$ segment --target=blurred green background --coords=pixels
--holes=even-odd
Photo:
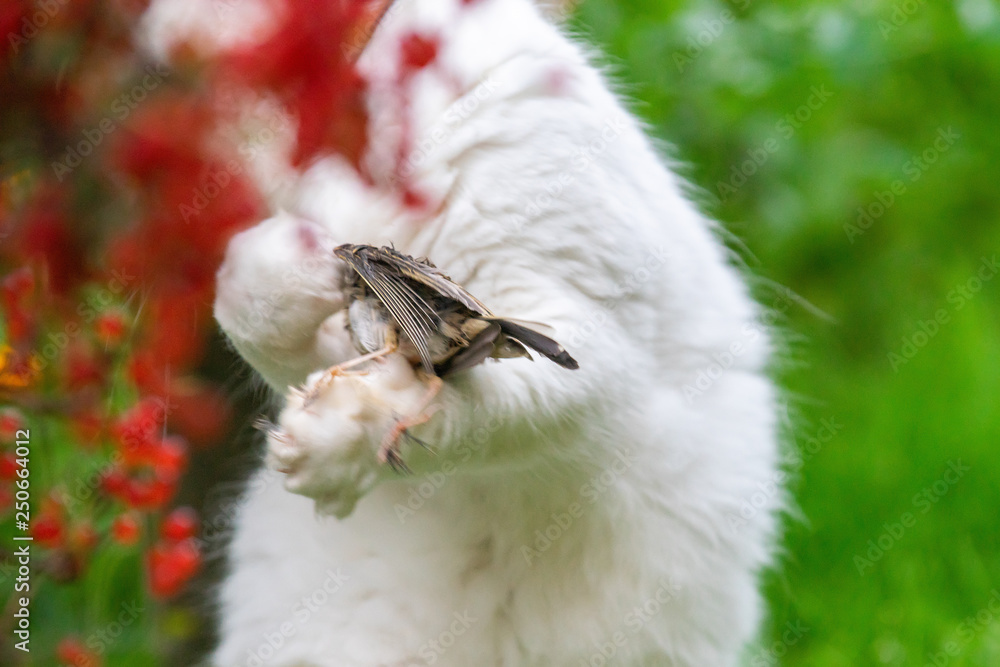
[[[763,303],[783,311],[784,350],[777,369],[792,407],[789,436],[806,461],[792,486],[798,513],[788,518],[782,567],[766,577],[771,628],[750,660],[752,665],[1000,665],[1000,449],[1000,280],[994,280],[1000,241],[1000,4],[990,0],[948,2],[867,0],[786,2],[690,0],[584,0],[571,23],[575,30],[607,51],[609,67],[655,136],[669,141],[685,175],[703,191],[702,205],[749,247],[743,253],[755,274],[790,288],[833,318],[829,321],[787,301],[762,281],[758,294]]]

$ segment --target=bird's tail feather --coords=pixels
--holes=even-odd
[[[556,341],[523,325],[509,320],[497,319],[495,323],[499,324],[503,333],[536,351],[542,355],[563,367],[572,370],[580,368],[578,362]]]

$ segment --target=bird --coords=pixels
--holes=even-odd
[[[416,259],[387,246],[344,244],[334,249],[335,256],[344,261],[350,269],[343,289],[348,308],[348,326],[355,347],[364,354],[377,354],[384,350],[402,352],[412,363],[420,365],[427,374],[442,377],[473,367],[488,358],[530,357],[527,346],[567,369],[575,370],[579,365],[559,343],[532,328],[533,324],[497,317],[479,300],[424,258]]]
[[[403,467],[398,451],[398,441],[412,427],[430,418],[424,411],[441,388],[443,379],[476,366],[488,359],[532,358],[528,348],[566,369],[577,370],[580,364],[558,342],[537,330],[545,325],[496,316],[478,299],[425,258],[415,258],[388,246],[342,244],[332,251],[346,264],[343,291],[347,308],[347,327],[353,344],[360,356],[329,368],[306,396],[306,406],[336,377],[354,367],[396,352],[402,354],[429,385],[429,391],[416,416],[400,418],[384,439],[378,457],[396,467]]]

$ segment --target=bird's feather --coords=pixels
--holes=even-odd
[[[505,319],[496,319],[495,321],[501,328],[504,334],[533,349],[554,362],[567,369],[574,370],[579,368],[578,362],[556,341],[521,324]]]

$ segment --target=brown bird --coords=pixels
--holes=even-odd
[[[531,357],[529,348],[567,369],[576,370],[579,364],[558,342],[534,329],[545,325],[519,322],[496,316],[480,301],[425,259],[416,259],[388,247],[346,244],[336,248],[333,253],[350,267],[343,287],[348,306],[348,331],[361,356],[328,369],[326,377],[314,386],[306,404],[340,374],[352,367],[397,351],[406,357],[428,381],[429,391],[418,412],[422,413],[441,387],[441,378],[474,367],[489,358]],[[398,441],[407,428],[427,421],[429,414],[400,419],[383,441],[380,459],[404,469],[398,454]]]

